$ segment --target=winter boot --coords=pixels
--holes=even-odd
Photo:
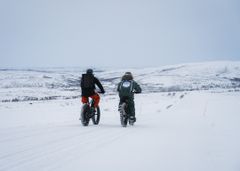
[[[130,125],[134,125],[135,121],[136,123],[136,118],[134,116],[130,116],[129,121],[129,122]]]

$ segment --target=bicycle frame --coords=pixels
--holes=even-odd
[[[100,109],[101,108],[97,107],[95,112],[94,105],[94,99],[91,99],[89,103],[89,100],[88,103],[83,104],[81,112],[81,121],[83,125],[84,126],[88,126],[90,118],[91,119],[92,119],[93,124],[96,125],[99,123],[100,117]]]

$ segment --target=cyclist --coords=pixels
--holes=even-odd
[[[99,101],[100,101],[100,97],[96,91],[95,92],[96,87],[95,85],[99,86],[97,87],[102,91],[98,93],[100,93],[104,94],[105,92],[105,91],[102,85],[98,79],[93,75],[93,70],[91,69],[87,69],[85,74],[82,74],[81,82],[82,98],[82,103],[88,103],[88,99],[89,97],[93,99],[94,101],[94,108],[98,107]]]
[[[137,82],[133,80],[133,77],[131,72],[126,72],[122,77],[121,81],[118,85],[117,91],[119,92],[120,102],[119,101],[119,106],[125,101],[127,100],[128,101],[129,109],[129,113],[130,117],[129,119],[134,123],[136,121],[135,112],[134,95],[134,93],[140,93],[142,92],[141,88]]]

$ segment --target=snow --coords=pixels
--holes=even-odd
[[[159,93],[140,94],[135,96],[136,103],[137,123],[133,126],[128,126],[126,129],[120,126],[119,114],[117,110],[118,98],[116,95],[102,96],[101,101],[102,116],[101,117],[100,125],[93,125],[91,124],[87,127],[83,127],[78,119],[81,105],[79,99],[50,101],[27,103],[29,102],[9,103],[3,103],[0,107],[1,116],[0,133],[0,170],[118,170],[163,170],[167,171],[180,170],[192,170],[196,171],[201,170],[236,171],[240,169],[240,147],[239,125],[240,119],[239,111],[240,101],[240,92],[232,92],[214,93],[203,91],[197,91],[195,92]]]
[[[13,69],[0,69],[0,117],[0,170],[7,171],[43,171],[51,170],[64,171],[69,170],[73,171],[112,170],[116,171],[125,170],[131,170],[143,171],[147,170],[182,171],[240,171],[240,165],[240,114],[240,62],[223,61],[221,62],[213,62],[189,64],[183,64],[153,68],[131,69],[104,69],[96,71],[96,75],[102,81],[107,92],[105,95],[101,95],[101,117],[99,125],[82,126],[79,119],[81,107],[79,83],[79,77],[83,70],[74,68],[42,69],[17,70]],[[125,71],[132,71],[135,78],[143,88],[143,94],[135,94],[135,104],[137,120],[136,125],[123,128],[120,124],[120,116],[117,110],[119,100],[114,87]]]

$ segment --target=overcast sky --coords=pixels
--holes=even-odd
[[[0,0],[0,67],[35,67],[84,66],[104,67],[108,66],[119,67],[131,67],[160,66],[170,64],[204,61],[219,60],[240,60],[240,0]]]

